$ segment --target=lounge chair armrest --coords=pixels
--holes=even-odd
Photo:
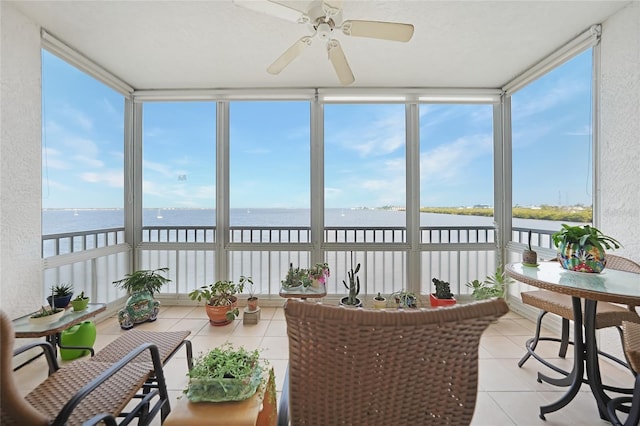
[[[53,346],[48,342],[36,342],[19,347],[13,351],[13,356],[15,357],[27,351],[37,347],[41,348],[46,358],[49,370],[49,375],[53,374],[53,373],[59,369],[59,367]],[[22,364],[23,367],[26,363]]]
[[[115,418],[111,414],[107,413],[103,413],[96,415],[90,419],[83,423],[83,426],[97,425],[103,422],[104,425],[109,426],[117,426],[117,422]]]
[[[150,350],[153,363],[154,373],[158,382],[164,384],[165,382],[162,364],[157,346],[150,343],[144,343],[107,369],[77,392],[65,405],[59,413],[53,423],[55,425],[64,425],[74,409],[82,400],[85,397],[116,373],[130,363],[139,355],[146,350]]]
[[[281,395],[280,403],[278,409],[278,418],[277,422],[278,426],[289,426],[289,400],[288,402],[289,394],[289,366],[287,365],[286,373],[285,374],[283,387]]]

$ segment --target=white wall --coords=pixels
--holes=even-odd
[[[601,114],[600,118],[601,138],[598,152],[600,159],[599,164],[600,182],[599,191],[601,220],[599,226],[603,232],[619,240],[625,246],[615,253],[635,260],[640,263],[640,2],[635,1],[603,23],[601,45]]]
[[[598,149],[600,177],[598,189],[600,214],[599,228],[606,234],[618,239],[624,247],[614,253],[633,259],[640,264],[640,2],[636,1],[604,22],[602,27],[601,50],[601,101],[600,119],[601,137]],[[619,334],[613,329],[605,329],[600,334],[600,346],[607,348],[607,352],[622,356],[621,344]]]
[[[0,6],[0,78],[1,82],[0,95],[0,307],[13,318],[31,312],[41,305],[44,298],[42,287],[42,272],[40,251],[41,239],[41,63],[39,27],[21,14],[11,4],[1,1]]]

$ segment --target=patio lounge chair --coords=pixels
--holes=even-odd
[[[478,352],[480,337],[489,324],[508,312],[508,306],[502,298],[436,309],[383,311],[338,307],[291,299],[287,301],[284,309],[289,340],[289,363],[279,409],[279,425],[297,424],[330,425],[340,424],[361,425],[418,425],[469,424],[473,416],[477,396],[478,376]]]
[[[76,360],[62,367],[58,365],[52,346],[47,342],[32,343],[14,350],[14,332],[11,321],[5,312],[0,311],[0,422],[3,426],[16,425],[63,425],[96,424],[103,420],[107,425],[116,425],[116,417],[124,417],[119,424],[124,425],[137,419],[139,425],[147,425],[160,412],[162,421],[169,414],[170,407],[162,365],[157,347],[147,343],[141,345],[115,363],[98,362],[89,360]],[[49,376],[23,398],[16,384],[12,367],[13,357],[29,350],[43,350],[48,364]],[[157,385],[143,393],[139,393],[151,375],[152,370]],[[131,362],[143,352],[149,352],[151,362]],[[134,398],[136,403],[129,404]],[[124,408],[131,408],[126,413]]]
[[[158,332],[132,329],[125,332],[106,346],[97,352],[90,361],[111,363],[115,362],[136,348],[142,343],[151,343],[157,346],[163,366],[169,361],[182,346],[186,346],[187,365],[190,370],[193,364],[192,357],[192,346],[191,341],[186,339],[189,335],[191,331],[176,331]],[[136,362],[146,362],[149,366],[151,361],[149,352],[145,352],[135,359]]]
[[[544,365],[567,377],[570,373],[558,367],[534,352],[539,341],[551,341],[560,342],[559,356],[564,358],[569,344],[573,344],[569,339],[569,321],[573,321],[574,317],[571,296],[546,290],[535,290],[521,293],[523,303],[539,308],[540,312],[537,321],[535,335],[525,343],[527,352],[518,363],[519,368],[532,356]],[[607,302],[597,302],[595,329],[601,329],[609,327],[616,327],[622,336],[621,324],[625,321],[640,323],[640,317],[633,306],[624,307],[619,305]],[[540,337],[542,320],[547,313],[552,313],[562,317],[562,329],[560,338],[552,337]],[[607,262],[606,267],[610,269],[640,273],[640,265],[629,259],[619,256],[607,254],[606,258]],[[628,368],[625,362],[607,353],[599,351],[600,354]],[[606,389],[622,391],[616,387],[605,386]],[[570,380],[566,380],[567,387]],[[563,383],[562,379],[557,383]]]
[[[634,391],[632,397],[624,396],[612,399],[608,404],[607,409],[609,418],[614,426],[637,426],[640,422],[640,324],[628,322],[623,322],[622,326],[623,332],[623,347],[630,366],[636,375]],[[625,424],[621,422],[616,413],[617,410],[626,411],[628,414]],[[631,403],[630,407],[623,405]]]

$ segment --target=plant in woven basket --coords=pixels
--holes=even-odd
[[[237,401],[246,399],[254,394],[263,380],[263,374],[267,365],[266,361],[260,359],[260,354],[258,350],[249,351],[241,347],[236,349],[229,342],[199,356],[195,361],[193,367],[187,374],[189,378],[189,386],[183,391],[191,402],[206,402]]]

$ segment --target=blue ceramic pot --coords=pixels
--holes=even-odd
[[[66,296],[60,297],[55,297],[54,300],[55,306],[53,307],[60,308],[64,308],[69,305],[70,301],[73,296],[73,294],[71,294]],[[54,306],[52,304],[52,296],[47,296],[47,300],[50,306]]]

